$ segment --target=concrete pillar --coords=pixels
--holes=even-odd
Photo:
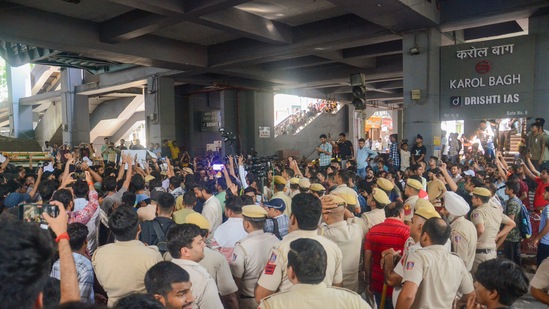
[[[11,113],[10,130],[13,137],[34,139],[32,106],[19,105],[19,99],[30,96],[31,94],[30,65],[28,64],[17,67],[11,67],[6,62],[6,67],[8,87],[8,102],[10,102]]]
[[[147,145],[151,143],[161,143],[163,139],[174,140],[176,137],[176,121],[177,117],[175,111],[174,80],[163,77],[154,76],[148,78],[148,84],[145,93],[145,111],[146,119]],[[143,140],[141,144],[145,145]]]
[[[405,109],[403,113],[403,127],[402,138],[407,138],[409,141],[410,149],[413,145],[417,133],[421,134],[424,138],[424,144],[427,149],[427,157],[433,154],[434,148],[434,136],[440,136],[441,132],[439,105],[440,81],[439,82],[440,70],[440,32],[434,29],[429,29],[421,32],[406,34],[403,37],[403,71],[404,81],[403,88]],[[414,102],[411,97],[411,89],[420,89],[420,100]],[[416,46],[419,50],[419,54],[413,55],[409,50]]]
[[[532,17],[529,20],[529,33],[536,36],[535,57],[535,68],[534,105],[534,109],[532,113],[527,116],[536,118],[539,117],[545,118],[546,122],[545,128],[546,130],[549,126],[546,121],[549,121],[549,110],[547,107],[547,102],[549,102],[549,85],[547,82],[549,79],[549,70],[547,69],[549,65],[549,14],[545,15]]]
[[[79,69],[63,69],[61,73],[61,83],[62,117],[63,139],[63,143],[67,143],[70,145],[75,146],[83,142],[90,143],[90,129],[88,96],[78,95],[75,94],[75,86],[82,85],[83,71]]]

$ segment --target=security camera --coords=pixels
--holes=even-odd
[[[415,46],[411,48],[410,49],[409,51],[411,55],[416,55],[420,54],[420,51],[418,47]]]

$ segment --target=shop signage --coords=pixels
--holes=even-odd
[[[221,122],[221,111],[210,111],[208,112],[202,112],[200,113],[201,119],[201,131],[209,132],[216,131],[217,131],[222,127]]]
[[[527,117],[533,105],[534,78],[535,38],[528,36],[522,36],[506,39],[496,40],[441,47],[440,100],[440,114],[441,120],[452,120],[519,117]]]

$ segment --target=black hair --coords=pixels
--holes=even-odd
[[[444,245],[448,240],[450,236],[451,232],[451,227],[447,223],[447,222],[440,218],[433,217],[427,220],[424,224],[422,228],[422,233],[427,233],[429,236],[433,244],[438,245]]]
[[[174,209],[176,202],[175,198],[172,194],[168,193],[162,192],[159,197],[157,203],[159,210],[163,212],[164,213],[168,213],[174,210]]]
[[[136,202],[136,195],[135,193],[130,191],[127,191],[123,193],[122,198],[122,205],[125,206],[130,207],[134,207],[134,206]]]
[[[69,241],[72,252],[73,251],[79,250],[85,242],[87,238],[88,232],[89,232],[87,226],[81,223],[75,222],[70,224],[69,224],[67,228],[67,232],[69,235],[70,240]]]
[[[139,309],[143,308],[152,309],[164,309],[165,307],[156,299],[152,296],[147,294],[135,293],[136,294],[131,294],[117,301],[112,309]]]
[[[130,186],[131,188],[134,192],[142,190],[145,188],[145,182],[144,178],[140,175],[133,175],[131,179]]]
[[[234,213],[237,214],[241,214],[242,212],[243,203],[241,198],[233,196],[230,197],[225,200],[225,208],[230,210]]]
[[[519,182],[508,180],[505,184],[508,189],[512,191],[514,195],[517,195],[520,191],[520,183],[517,183]]]
[[[160,187],[162,186],[162,182],[160,178],[155,178],[151,180],[150,179],[148,186],[151,190],[155,188]]]
[[[284,189],[286,185],[284,184],[279,184],[275,183],[274,186],[275,189],[279,192],[284,191]]]
[[[365,139],[363,138],[361,138],[357,141],[360,142],[365,142]]]
[[[39,293],[43,291],[49,276],[54,250],[51,238],[47,231],[42,230],[38,225],[29,223],[14,221],[4,221],[0,226],[0,235],[5,235],[0,243],[0,283],[0,303],[2,308],[33,308]]]
[[[89,187],[85,180],[79,179],[78,179],[73,183],[72,187],[76,198],[85,198],[87,195],[89,191]]]
[[[255,203],[255,202],[252,197],[246,195],[242,195],[241,198],[243,205],[254,205]]]
[[[193,240],[196,236],[202,235],[200,229],[197,225],[193,224],[189,224],[178,224],[174,226],[168,231],[167,236],[167,242],[168,249],[172,257],[176,259],[180,258],[181,256],[180,252],[182,247],[192,248],[192,244]]]
[[[193,205],[195,204],[197,199],[195,194],[193,190],[188,190],[190,191],[185,192],[183,196],[183,204],[186,205]]]
[[[107,176],[109,177],[104,178],[103,182],[103,186],[106,191],[115,191],[117,186],[117,182],[116,178],[112,176]]]
[[[294,177],[295,173],[294,170],[293,170],[289,168],[285,168],[286,173],[287,173],[290,178]]]
[[[38,192],[43,201],[49,201],[52,197],[52,196],[57,189],[58,186],[56,181],[54,180],[43,180],[45,181],[41,181],[38,188]]]
[[[327,138],[326,134],[322,134],[318,137],[321,138],[325,138],[326,139]]]
[[[203,181],[199,181],[196,185],[196,189],[197,188],[200,190],[205,190],[207,194],[213,194],[215,191],[215,183],[212,181],[207,181],[201,180]]]
[[[327,261],[327,255],[325,249],[317,240],[306,238],[302,238],[292,241],[290,244],[290,249],[288,252],[288,260],[287,265],[292,268],[299,282],[305,284],[317,284],[321,283],[326,275]]]
[[[500,303],[506,306],[510,306],[519,298],[528,292],[529,283],[529,279],[522,270],[521,267],[513,262],[506,259],[499,258],[486,261],[480,263],[475,274],[475,279],[487,289],[491,291],[496,290],[498,294]]]
[[[114,235],[116,240],[121,241],[128,241],[136,239],[137,231],[138,233],[139,221],[138,216],[134,209],[127,206],[119,206],[113,213],[109,218],[108,223],[111,230]]]
[[[179,187],[181,183],[180,178],[176,176],[171,176],[169,180],[169,184],[173,186],[175,188]]]
[[[167,294],[173,289],[171,284],[191,281],[187,271],[181,267],[171,262],[165,261],[161,261],[150,268],[145,274],[144,283],[148,294],[151,295],[159,294],[167,298]]]
[[[103,305],[96,304],[90,303],[85,303],[77,301],[70,301],[72,302],[63,303],[53,308],[58,309],[108,309]]]
[[[227,182],[225,179],[226,178],[218,178],[217,181],[217,185],[221,187],[222,190],[227,190],[228,187]]]
[[[317,229],[319,220],[321,216],[322,210],[321,202],[319,198],[310,193],[300,193],[295,196],[292,200],[292,215],[296,218],[299,229],[304,230],[313,230]]]
[[[344,170],[341,170],[337,172],[340,177],[345,184],[348,183],[350,177],[349,172]]]
[[[403,203],[396,201],[397,202],[393,202],[388,205],[384,207],[385,214],[387,218],[393,217],[398,217],[403,209],[404,207]]]
[[[73,196],[70,190],[66,189],[59,189],[52,195],[51,200],[56,201],[58,201],[62,203],[66,209],[69,209],[69,205],[73,200]]]
[[[60,302],[61,293],[60,286],[60,280],[56,278],[52,277],[48,277],[48,278],[43,290],[43,305],[45,309],[50,309],[57,308]]]

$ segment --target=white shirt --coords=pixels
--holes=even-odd
[[[207,219],[210,224],[210,235],[214,235],[215,230],[221,225],[222,221],[222,207],[220,201],[213,195],[207,199],[203,206],[202,215]]]
[[[226,222],[220,225],[216,230],[213,237],[218,244],[222,247],[234,247],[236,243],[247,236],[247,232],[243,229],[243,218],[229,218]]]

